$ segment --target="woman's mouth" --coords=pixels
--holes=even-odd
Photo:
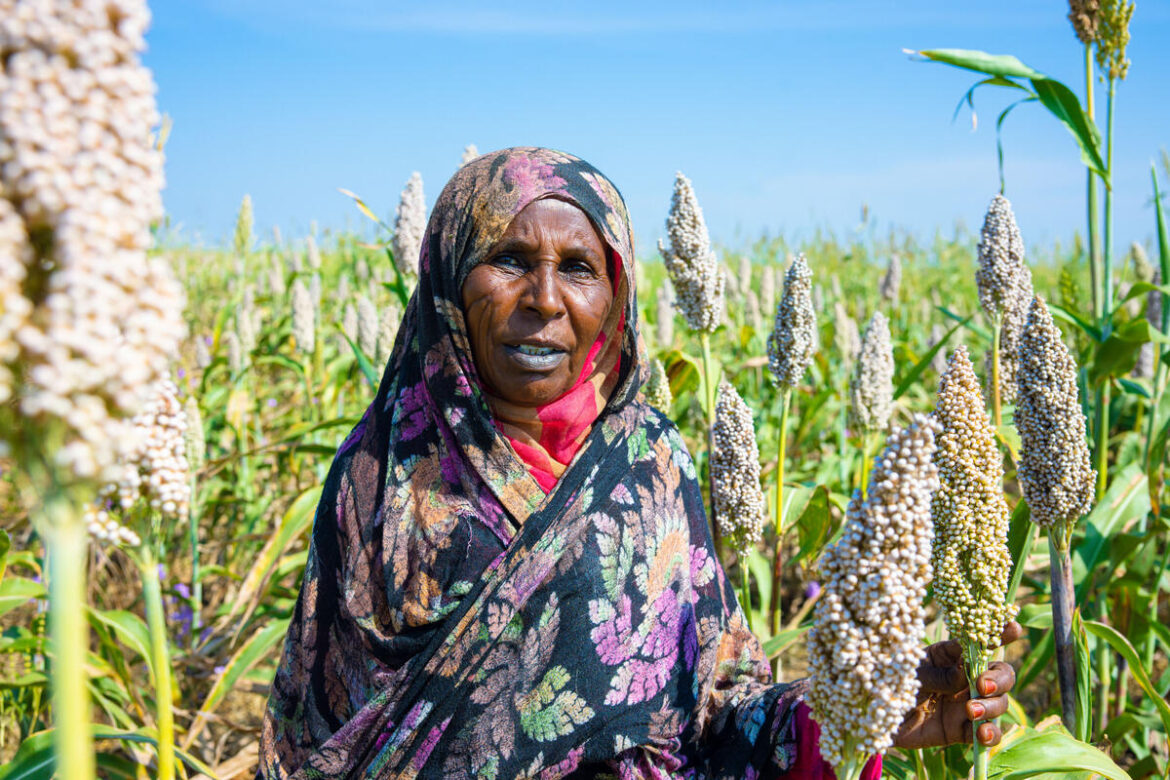
[[[567,356],[567,351],[553,347],[524,344],[516,344],[512,345],[505,345],[505,350],[512,360],[524,370],[535,371],[548,371],[558,366]]]

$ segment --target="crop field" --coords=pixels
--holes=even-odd
[[[654,370],[644,397],[676,423],[698,467],[720,559],[779,680],[838,675],[823,649],[843,630],[827,603],[854,605],[858,587],[832,572],[849,565],[847,540],[876,527],[901,494],[889,486],[913,477],[932,487],[934,581],[918,577],[923,634],[912,642],[961,639],[971,668],[1006,655],[1018,677],[998,747],[889,750],[884,775],[897,778],[1170,777],[1170,501],[1165,482],[1170,422],[1168,378],[1170,249],[1158,186],[1170,177],[1170,161],[1151,169],[1151,242],[1120,251],[1110,221],[1111,133],[1094,125],[1123,77],[1107,51],[1096,119],[1071,89],[1010,58],[938,50],[921,56],[1027,92],[1075,137],[1092,192],[1085,235],[1070,245],[1034,245],[1004,198],[988,192],[989,213],[960,215],[973,228],[930,236],[882,230],[864,214],[855,230],[792,242],[773,236],[692,256],[642,244],[636,262],[639,328]],[[123,408],[113,375],[83,392],[104,399],[100,415],[129,419],[151,443],[127,455],[112,448],[93,469],[61,457],[89,422],[53,400],[27,401],[54,354],[21,333],[49,327],[46,302],[54,267],[10,259],[47,251],[28,227],[25,255],[0,234],[0,424],[0,525],[0,778],[63,777],[252,777],[266,698],[300,586],[314,513],[333,454],[373,398],[412,289],[412,275],[400,271],[395,205],[352,196],[367,231],[258,236],[246,197],[230,245],[193,248],[149,214],[154,243],[141,246],[143,278],[174,277],[126,307],[181,312],[175,351],[152,339],[164,365],[145,411]],[[931,431],[938,477],[902,473],[893,431]],[[713,262],[722,289],[694,291],[684,269]],[[746,509],[722,486],[745,473],[760,503]],[[1025,636],[1004,649],[989,639],[1015,611]],[[703,200],[680,174],[670,218]],[[705,295],[715,320],[699,325],[681,300]],[[727,434],[732,414],[750,414],[753,442]],[[0,229],[23,202],[4,194]],[[119,457],[137,458],[128,473],[102,469]],[[836,762],[839,777],[857,776],[848,754]]]

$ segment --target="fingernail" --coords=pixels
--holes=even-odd
[[[984,743],[991,743],[993,736],[993,732],[989,724],[980,729],[980,740]]]
[[[993,694],[996,692],[997,688],[996,684],[992,681],[988,679],[981,680],[981,688],[984,696],[988,696]]]
[[[976,703],[972,703],[970,707],[973,719],[979,719],[983,717],[985,713],[985,708],[982,704]]]

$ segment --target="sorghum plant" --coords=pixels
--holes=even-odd
[[[751,620],[750,591],[745,556],[760,540],[766,513],[764,497],[760,485],[759,453],[751,410],[731,384],[724,380],[720,384],[714,425],[711,430],[711,455],[712,501],[723,537],[740,559],[743,592],[741,597],[750,628]]]
[[[59,775],[84,780],[94,773],[84,666],[88,637],[85,615],[86,537],[82,509],[99,483],[112,477],[134,439],[127,421],[139,411],[183,336],[181,294],[167,266],[146,257],[151,224],[161,213],[162,158],[150,135],[158,120],[150,72],[139,61],[149,17],[143,1],[115,0],[100,4],[9,1],[0,15],[0,36],[4,51],[0,88],[0,292],[4,296],[0,324],[0,398],[0,438],[41,503],[34,516],[48,547],[53,711]]]
[[[1019,349],[1018,396],[1015,418],[1021,441],[1018,475],[1024,498],[1030,510],[1032,521],[1048,531],[1051,567],[1052,607],[1063,718],[1066,726],[1076,735],[1076,680],[1075,653],[1071,633],[1074,594],[1070,552],[1072,532],[1077,520],[1089,511],[1092,503],[1095,473],[1090,464],[1085,421],[1078,395],[1077,368],[1042,298],[1032,298]]]
[[[859,487],[864,495],[866,489],[869,461],[869,441],[872,435],[883,430],[888,426],[893,404],[893,379],[894,363],[890,332],[887,318],[880,312],[875,312],[865,329],[850,385],[850,415],[862,440],[862,465]]]
[[[938,469],[939,485],[931,504],[934,529],[932,561],[934,597],[943,612],[950,637],[961,644],[971,698],[980,697],[975,681],[985,672],[1000,641],[1005,624],[1014,617],[1017,608],[1005,602],[1012,561],[1007,545],[1009,511],[1003,492],[1003,462],[966,347],[956,348],[940,381],[934,418],[940,424],[934,461]],[[975,780],[985,780],[987,772],[985,748],[975,738]]]
[[[774,328],[768,339],[767,346],[769,366],[774,381],[781,391],[781,414],[777,441],[778,449],[776,501],[773,516],[775,539],[773,562],[772,598],[769,608],[771,632],[779,632],[779,609],[780,591],[783,490],[786,436],[792,390],[799,384],[812,360],[816,344],[816,321],[810,295],[812,274],[804,255],[800,254],[792,262],[785,275],[782,297],[775,314]]]
[[[814,624],[807,637],[811,683],[808,700],[821,727],[820,751],[842,780],[856,780],[869,756],[891,747],[896,730],[914,704],[919,687],[917,668],[924,655],[924,625],[922,603],[930,578],[931,496],[939,483],[934,459],[937,422],[919,413],[907,427],[889,434],[884,452],[876,459],[871,488],[866,499],[857,489],[847,509],[846,525],[839,541],[826,548],[816,567],[823,590],[814,612]]]
[[[995,426],[1001,425],[1001,401],[1007,385],[1002,376],[1001,368],[1005,360],[1014,361],[1014,350],[1005,348],[1003,334],[1005,323],[1015,313],[1025,311],[1031,296],[1031,285],[1028,281],[1028,298],[1021,300],[1021,277],[1028,272],[1024,264],[1025,248],[1010,202],[1001,194],[995,194],[986,213],[977,250],[979,263],[976,279],[980,303],[992,326],[992,339],[989,364],[988,394]],[[1011,321],[1015,324],[1023,317],[1017,317]]]
[[[645,388],[645,397],[647,402],[664,414],[669,414],[673,399],[668,378],[662,361],[655,359],[652,364],[650,375]]]

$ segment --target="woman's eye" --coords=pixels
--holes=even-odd
[[[588,262],[582,259],[570,259],[562,262],[560,266],[562,272],[574,274],[584,274],[595,275],[595,270]]]
[[[519,259],[511,255],[505,254],[501,254],[492,259],[493,264],[501,267],[514,268],[523,268],[523,265]]]

